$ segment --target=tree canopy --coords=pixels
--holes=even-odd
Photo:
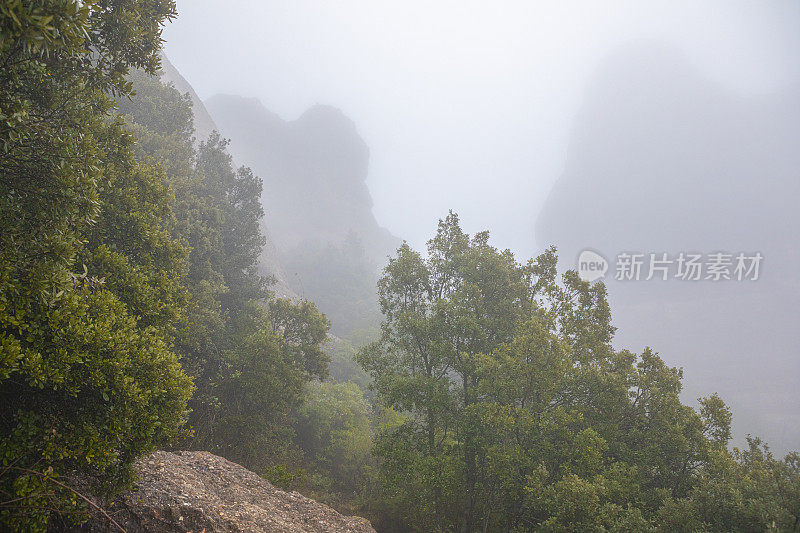
[[[111,1],[74,3],[51,0],[36,2],[6,1],[0,5],[2,18],[0,110],[0,216],[4,229],[0,251],[0,401],[0,523],[3,528],[41,530],[59,520],[81,522],[87,508],[74,486],[88,487],[96,497],[109,497],[130,484],[133,460],[158,446],[203,447],[260,471],[284,457],[293,446],[291,415],[304,399],[306,381],[327,375],[328,356],[319,345],[327,338],[328,321],[311,303],[274,300],[255,265],[264,241],[259,231],[261,181],[247,168],[233,168],[226,141],[217,133],[194,144],[190,101],[158,79],[162,25],[176,14],[173,2]]]
[[[466,235],[453,212],[440,225],[424,256],[404,244],[390,261],[379,283],[380,304],[384,315],[381,339],[360,351],[359,362],[371,373],[380,404],[399,415],[378,434],[375,445],[383,491],[376,512],[385,530],[454,531],[667,531],[792,530],[798,523],[798,482],[798,455],[776,462],[757,440],[748,452],[728,453],[731,413],[716,394],[701,400],[699,412],[680,402],[682,370],[667,366],[652,349],[638,354],[612,349],[614,330],[603,284],[583,282],[572,270],[558,280],[554,248],[524,264],[490,245],[488,232]],[[746,480],[755,474],[764,483],[761,491]],[[721,485],[738,494],[724,496]]]
[[[800,527],[800,456],[793,452],[780,460],[756,437],[742,450],[730,448],[732,413],[716,393],[698,400],[696,409],[680,402],[682,370],[668,366],[650,347],[637,354],[611,345],[615,332],[604,285],[582,281],[573,270],[559,276],[554,248],[525,263],[491,244],[489,232],[467,235],[454,212],[441,221],[424,254],[404,243],[386,265],[373,293],[374,269],[355,238],[339,246],[311,247],[291,266],[314,283],[310,287],[348,340],[329,339],[330,322],[312,301],[276,299],[256,267],[265,240],[260,231],[262,181],[248,168],[236,168],[220,133],[196,140],[190,98],[158,79],[162,26],[176,15],[174,2],[166,0],[0,0],[0,365],[0,530],[41,531],[80,524],[93,509],[83,490],[104,504],[131,485],[133,461],[159,446],[208,450],[236,461],[279,484],[302,488],[348,512],[366,513],[381,531],[798,531]],[[369,332],[378,305],[384,318],[378,333]]]

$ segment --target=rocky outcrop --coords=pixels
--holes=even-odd
[[[295,120],[286,121],[266,108],[258,99],[227,95],[217,95],[205,101],[206,107],[223,134],[231,139],[231,151],[235,159],[250,167],[264,180],[263,205],[266,212],[266,220],[279,251],[291,254],[295,249],[312,243],[316,245],[340,244],[352,235],[361,242],[367,255],[377,264],[384,264],[387,255],[393,253],[401,241],[379,225],[372,212],[373,202],[366,183],[369,166],[369,149],[359,134],[354,123],[339,110],[331,106],[315,105]]]
[[[287,121],[266,108],[258,99],[227,95],[217,95],[205,101],[205,105],[224,136],[231,139],[231,152],[234,159],[252,168],[263,180],[262,205],[265,211],[265,223],[275,245],[270,257],[276,257],[289,289],[301,297],[311,299],[331,321],[333,333],[343,336],[375,327],[379,321],[376,287],[379,270],[402,242],[378,223],[372,211],[373,203],[367,183],[369,167],[369,150],[353,122],[341,110],[325,105],[314,105],[295,120]]]
[[[138,481],[134,490],[107,508],[108,514],[123,529],[129,533],[172,532],[178,533],[195,532],[302,533],[311,532],[368,533],[374,531],[368,521],[362,518],[345,516],[326,506],[295,492],[288,493],[277,489],[258,475],[236,464],[207,452],[184,452],[172,453],[159,451],[137,461]],[[104,517],[96,517],[85,528],[94,533],[121,530]]]

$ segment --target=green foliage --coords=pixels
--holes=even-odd
[[[660,531],[686,532],[700,530],[717,532],[728,531],[796,531],[800,525],[800,455],[792,453],[782,460],[776,460],[759,439],[750,438],[748,450],[735,450],[732,454],[722,449],[713,451],[707,466],[699,475],[695,485],[686,497],[674,500],[668,500],[660,510]]]
[[[26,53],[32,56],[19,68],[17,83],[1,93],[5,121],[1,217],[7,227],[0,256],[0,350],[0,396],[14,408],[0,417],[0,451],[7,466],[0,479],[2,520],[17,527],[45,528],[52,510],[67,515],[80,510],[80,499],[60,480],[66,475],[95,480],[92,490],[100,496],[110,495],[130,481],[130,465],[138,455],[181,436],[183,446],[207,448],[259,471],[268,471],[300,453],[295,447],[291,415],[303,403],[307,381],[327,375],[329,356],[322,348],[330,324],[311,302],[274,300],[255,267],[264,239],[259,230],[261,181],[247,168],[233,169],[226,142],[216,133],[195,145],[189,100],[151,75],[157,66],[158,24],[173,13],[171,2],[85,3],[84,14],[74,13],[77,34],[97,41],[98,55],[86,54],[83,41],[47,24],[62,24],[62,19],[40,22],[41,9],[55,10],[57,2],[41,2],[39,7],[6,1],[4,8],[11,19],[28,7],[30,32],[54,32],[39,49],[2,45],[11,65]],[[187,416],[187,400],[191,433],[180,430]],[[178,358],[196,383],[197,393],[181,367]],[[122,118],[109,116],[115,102]],[[126,77],[128,67],[141,68]]]
[[[328,346],[330,362],[329,369],[330,378],[335,382],[342,383],[353,382],[363,391],[369,393],[370,378],[368,374],[360,367],[356,361],[357,350],[354,345],[354,342],[349,340],[335,339]]]
[[[353,503],[363,496],[362,492],[368,479],[371,462],[372,430],[371,409],[360,388],[352,383],[311,382],[308,386],[306,403],[299,409],[296,423],[297,435],[309,473],[311,491],[322,500],[341,506]]]
[[[152,76],[158,69],[161,26],[176,14],[172,0],[0,0],[0,321],[0,529],[41,531],[85,518],[85,506],[74,485],[109,498],[131,482],[133,460],[155,447],[171,443],[220,453],[289,488],[302,487],[348,511],[363,510],[385,531],[797,531],[800,524],[800,455],[776,459],[757,438],[744,450],[729,451],[731,413],[717,394],[701,400],[698,411],[680,403],[682,371],[668,366],[649,348],[638,354],[612,349],[613,328],[604,285],[582,282],[574,271],[558,279],[553,248],[525,264],[489,244],[489,233],[464,234],[454,213],[441,222],[425,256],[403,244],[377,284],[383,320],[379,338],[363,342],[376,317],[373,267],[355,238],[337,247],[306,247],[289,259],[300,288],[331,314],[337,332],[348,337],[327,350],[329,322],[313,302],[274,299],[255,266],[265,240],[259,231],[261,182],[248,168],[233,168],[226,141],[216,131],[207,139],[194,140],[190,99]],[[364,346],[356,356],[363,370],[353,367],[354,346]],[[372,385],[375,404],[361,390]]]
[[[200,389],[205,394],[196,405],[192,418],[195,436],[190,446],[219,454],[257,471],[262,471],[275,461],[285,459],[292,437],[289,416],[292,408],[302,401],[303,386],[308,378],[303,369],[303,361],[288,355],[282,338],[272,330],[265,308],[254,304],[248,313],[242,313],[227,328],[226,348],[221,354],[210,380],[205,374],[197,377]]]
[[[291,302],[272,298],[267,289],[268,280],[258,276],[256,266],[264,240],[259,230],[261,182],[248,168],[234,169],[224,140],[215,132],[195,148],[190,101],[156,79],[136,71],[131,78],[137,97],[119,100],[120,111],[137,136],[137,159],[145,164],[157,164],[174,193],[172,233],[188,248],[187,285],[192,300],[184,321],[178,322],[174,341],[187,370],[194,378],[198,391],[190,402],[193,435],[184,445],[212,451],[287,484],[299,483],[288,464],[297,457],[291,415],[303,402],[306,384],[311,378],[327,376],[329,356],[320,346],[326,341],[329,322],[310,301]]]
[[[12,494],[24,502],[22,518],[40,521],[47,518],[32,511],[40,507],[47,509],[47,491],[35,486],[35,492],[27,493],[25,484],[43,469],[61,477],[78,472],[95,477],[103,483],[96,488],[102,494],[114,485],[129,480],[129,464],[140,454],[179,435],[179,429],[184,422],[185,406],[192,389],[169,346],[155,328],[140,328],[121,302],[107,290],[83,287],[65,294],[56,306],[33,313],[20,331],[25,338],[14,343],[19,357],[3,367],[5,377],[0,395],[3,405],[14,406],[2,417],[2,464],[12,467],[0,479],[5,487],[14,487]],[[2,511],[11,523],[20,523],[21,515],[13,511]],[[16,328],[3,319],[4,332]],[[31,473],[15,469],[24,467]]]
[[[361,242],[354,233],[350,233],[344,241],[339,245],[308,242],[297,247],[290,253],[284,254],[283,261],[284,268],[289,275],[289,282],[295,292],[314,301],[318,306],[331,320],[333,333],[340,337],[347,338],[365,329],[377,328],[380,322],[380,311],[378,307],[375,287],[377,280],[377,266],[368,258]]]
[[[268,480],[274,485],[285,491],[305,490],[308,482],[308,476],[304,469],[300,468],[295,469],[291,469],[284,463],[278,463],[266,466],[261,475]]]
[[[69,488],[73,476],[88,480],[100,496],[114,492],[129,480],[132,461],[140,454],[179,435],[192,387],[171,347],[171,334],[188,300],[181,286],[186,251],[170,234],[169,209],[171,198],[158,170],[133,161],[130,136],[109,115],[113,102],[108,95],[129,95],[128,68],[141,68],[153,73],[158,66],[161,26],[175,14],[173,1],[114,0],[94,2],[4,0],[0,3],[0,185],[0,340],[0,398],[4,407],[0,419],[0,525],[13,529],[44,529],[52,512],[70,514],[81,511],[80,499]]]
[[[371,376],[381,405],[399,413],[394,423],[383,426],[375,442],[381,487],[368,509],[384,531],[598,531],[699,530],[720,531],[791,530],[797,526],[797,457],[776,461],[756,444],[747,453],[731,455],[725,448],[730,437],[731,413],[717,395],[701,400],[700,413],[680,403],[682,371],[667,366],[650,348],[639,355],[612,349],[613,326],[603,284],[582,282],[573,271],[557,281],[554,249],[523,265],[509,252],[490,247],[487,232],[470,237],[461,231],[457,216],[451,213],[441,224],[424,257],[404,244],[390,261],[379,283],[380,304],[385,317],[380,340],[362,349],[357,358]]]
[[[269,303],[269,312],[271,325],[280,335],[284,352],[291,356],[300,363],[309,377],[318,377],[323,378],[327,376],[330,360],[328,355],[320,345],[328,340],[328,331],[331,325],[326,316],[318,312],[315,304],[306,300],[295,302],[284,299],[272,299]]]
[[[118,119],[108,125],[100,141],[103,147],[104,179],[98,183],[100,211],[94,222],[84,233],[84,244],[77,258],[93,273],[103,277],[105,286],[120,297],[142,326],[156,325],[172,337],[183,320],[189,300],[189,293],[184,284],[187,273],[188,249],[173,235],[175,223],[172,208],[173,196],[166,184],[165,173],[156,165],[136,161],[132,151],[133,138],[123,127],[122,121]]]

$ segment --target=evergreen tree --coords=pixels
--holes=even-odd
[[[463,232],[454,213],[441,222],[425,258],[404,244],[390,261],[379,283],[380,304],[385,317],[381,339],[359,352],[359,361],[371,375],[381,406],[397,414],[376,436],[375,453],[380,461],[381,493],[372,503],[377,524],[386,530],[451,531],[594,531],[704,530],[717,531],[791,530],[797,527],[798,465],[796,454],[776,462],[756,444],[746,454],[728,454],[731,414],[717,395],[702,400],[699,412],[680,403],[682,371],[667,366],[650,348],[639,355],[612,349],[613,328],[604,285],[584,282],[571,270],[558,282],[554,248],[524,265],[517,262],[511,253],[490,246],[486,232],[471,237]]]
[[[181,285],[185,256],[183,246],[171,237],[168,221],[169,192],[156,170],[131,159],[129,134],[109,116],[114,101],[109,97],[131,94],[125,75],[130,67],[154,72],[158,65],[162,23],[175,16],[173,1],[135,1],[71,2],[44,0],[33,2],[3,1],[0,5],[0,183],[0,345],[0,461],[0,524],[5,529],[44,529],[54,511],[65,516],[82,511],[83,505],[71,486],[76,475],[100,495],[112,493],[129,481],[134,458],[179,435],[191,386],[170,345],[171,330],[186,301]]]
[[[310,378],[327,376],[329,358],[319,345],[326,340],[329,323],[310,301],[293,302],[272,298],[268,290],[269,280],[257,275],[257,261],[264,243],[258,223],[263,214],[260,203],[261,181],[246,167],[235,169],[227,149],[228,142],[216,132],[195,146],[190,101],[170,86],[140,71],[130,77],[137,96],[119,101],[120,112],[137,136],[138,159],[143,162],[152,161],[165,171],[165,179],[174,192],[174,234],[189,249],[187,286],[192,302],[174,340],[188,373],[194,378],[198,390],[190,402],[192,438],[185,443],[188,447],[209,450],[261,472],[295,458],[291,413],[305,399],[305,385]]]

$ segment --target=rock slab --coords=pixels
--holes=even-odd
[[[207,452],[171,452],[158,451],[139,460],[136,467],[139,478],[135,489],[106,509],[109,514],[127,533],[164,532],[168,533],[265,532],[297,533],[316,532],[375,533],[369,522],[364,518],[344,516],[331,508],[295,492],[288,493],[276,488],[264,479],[241,466]],[[106,519],[97,516],[83,529],[95,532],[120,531]]]

